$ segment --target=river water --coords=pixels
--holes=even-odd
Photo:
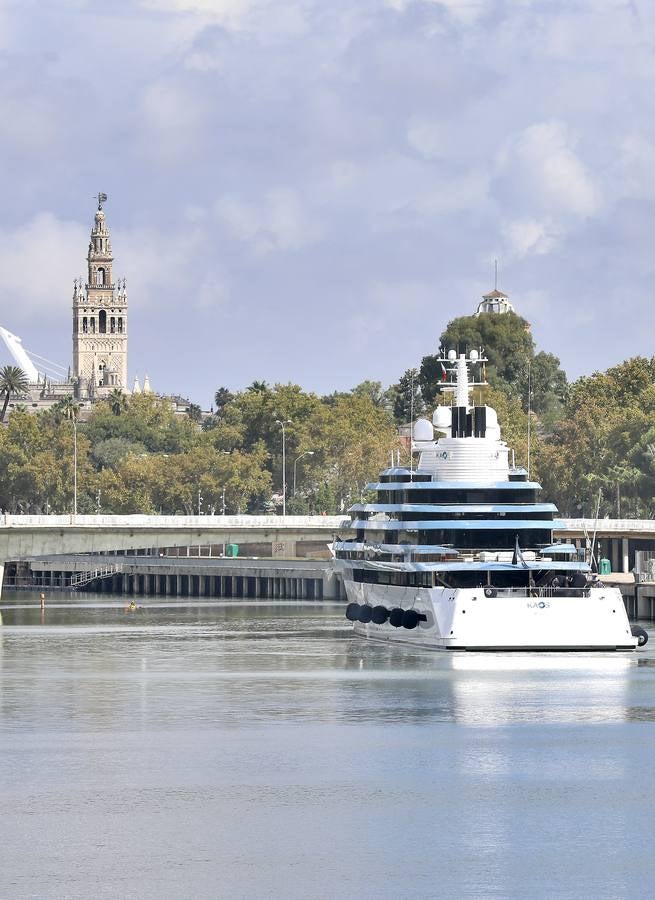
[[[655,863],[651,843],[655,778],[655,640],[636,654],[443,654],[364,643],[351,635],[340,605],[158,602],[148,597],[135,612],[126,612],[120,598],[51,595],[42,615],[36,594],[5,594],[0,631],[0,793],[2,830],[0,898],[432,898],[625,898],[655,894]]]

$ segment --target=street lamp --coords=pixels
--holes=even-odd
[[[296,494],[296,467],[299,460],[308,455],[314,455],[314,451],[308,450],[301,454],[296,458],[294,462],[293,475],[293,498]]]
[[[225,516],[226,512],[226,488],[225,483],[222,488],[222,515]],[[225,455],[230,455],[232,451],[230,450],[222,450],[219,452]]]
[[[71,418],[74,434],[74,486],[73,509],[73,515],[77,516],[77,427],[75,414],[71,413]]]
[[[202,489],[198,488],[198,515],[202,515],[202,502],[203,498],[201,494],[201,490]]]
[[[283,516],[286,516],[286,438],[285,427],[287,424],[291,424],[291,420],[275,420],[277,424],[281,426],[282,432],[282,483],[283,505]]]

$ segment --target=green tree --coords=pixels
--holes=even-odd
[[[265,381],[261,381],[255,380],[246,388],[246,392],[255,393],[261,393],[265,392],[269,390],[269,384]]]
[[[67,512],[71,507],[73,492],[73,431],[69,422],[60,417],[58,421],[47,415],[36,415],[26,412],[13,411],[8,419],[6,428],[0,429],[0,467],[4,473],[0,485],[0,506],[13,512]],[[91,495],[95,476],[88,458],[89,444],[83,434],[79,432],[77,441],[78,457],[78,472],[80,488],[78,499],[80,511],[92,511]]]
[[[93,446],[102,441],[115,437],[121,437],[131,442],[141,444],[151,453],[161,452],[170,453],[180,452],[194,444],[197,439],[198,428],[188,417],[176,415],[171,402],[151,394],[138,394],[132,396],[126,409],[120,416],[114,416],[107,403],[98,403],[84,426],[85,433]]]
[[[202,419],[202,410],[199,405],[191,402],[187,408],[186,413],[190,420],[196,423],[200,423]]]
[[[126,396],[121,389],[117,387],[112,390],[106,399],[113,415],[118,416],[122,414],[125,410],[127,408],[128,400]]]
[[[655,486],[649,445],[655,436],[652,425],[655,414],[655,358],[636,357],[602,372],[578,379],[568,390],[562,416],[544,441],[541,470],[544,486],[564,515],[578,516],[584,512],[588,517],[595,511],[599,490],[601,495],[600,515],[637,515],[652,514],[655,506]]]
[[[440,339],[440,344],[445,352],[464,346],[470,349],[483,350],[490,360],[483,373],[490,384],[508,395],[520,399],[525,411],[528,407],[528,379],[532,386],[532,409],[540,416],[549,415],[552,420],[560,410],[566,391],[566,377],[559,365],[559,360],[553,354],[541,352],[535,354],[535,347],[528,321],[512,312],[501,314],[483,314],[457,318],[449,322]],[[421,364],[420,381],[425,401],[433,403],[441,390],[443,370],[438,355],[424,357]]]
[[[113,437],[96,443],[92,448],[91,457],[95,465],[101,469],[106,468],[111,468],[116,469],[127,455],[131,454],[139,456],[143,456],[147,453],[145,445],[136,442],[130,441],[123,437]]]
[[[416,369],[407,369],[401,377],[398,383],[390,388],[390,393],[393,399],[393,413],[397,424],[405,424],[422,415],[425,410],[425,404],[421,389],[420,372]]]
[[[303,480],[303,495],[307,498],[311,511],[317,513],[336,513],[344,511],[348,506],[364,494],[367,482],[376,481],[380,471],[388,466],[392,451],[400,447],[397,431],[390,417],[367,397],[348,395],[331,404],[322,404],[314,413],[308,424],[307,435],[311,437],[311,444],[302,444],[298,450],[313,449],[314,455],[303,461],[307,463]]]
[[[390,411],[393,401],[390,390],[384,390],[381,381],[365,380],[353,388],[351,393],[356,396],[361,396],[368,397],[375,406]]]
[[[64,418],[70,421],[77,420],[79,416],[80,408],[80,404],[71,396],[63,397],[59,404],[59,408]]]
[[[27,392],[29,385],[29,381],[23,370],[16,366],[10,365],[6,365],[0,371],[0,393],[4,398],[2,409],[0,413],[0,422],[4,422],[8,405],[12,396],[20,396]]]
[[[214,394],[215,408],[215,416],[220,417],[225,407],[229,405],[234,399],[234,395],[227,387],[219,387]]]

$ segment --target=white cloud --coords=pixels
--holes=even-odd
[[[229,235],[238,240],[251,245],[258,252],[296,250],[314,241],[318,235],[318,229],[308,218],[296,191],[286,188],[279,188],[267,191],[259,202],[248,202],[234,196],[227,196],[219,199],[215,205],[215,214]]]
[[[618,153],[611,183],[612,192],[618,198],[626,197],[643,199],[647,197],[651,200],[655,197],[655,183],[652,176],[655,171],[655,144],[640,134],[629,134],[619,142]]]
[[[544,255],[552,251],[556,246],[560,237],[560,233],[556,226],[551,222],[529,219],[512,221],[505,225],[502,230],[506,245],[511,256],[520,258],[529,254]]]
[[[378,336],[393,330],[401,315],[409,321],[417,321],[433,307],[436,297],[434,286],[418,281],[374,281],[365,288],[359,304],[353,304],[353,311],[347,316],[344,338],[360,349],[379,344]]]
[[[239,28],[247,17],[258,4],[258,0],[141,0],[141,5],[146,9],[161,12],[197,15],[203,19],[214,22],[228,28]]]
[[[464,25],[470,25],[474,24],[492,8],[492,0],[428,0],[447,11],[454,20]],[[408,6],[412,5],[417,0],[387,0],[387,5],[396,10],[401,11],[405,10]]]
[[[472,170],[460,174],[452,175],[442,175],[431,184],[426,182],[424,193],[416,198],[413,206],[416,211],[426,215],[442,215],[464,211],[476,211],[479,215],[483,212],[488,200],[489,182],[489,175],[484,170]]]
[[[444,128],[439,126],[434,120],[419,116],[413,116],[407,126],[407,141],[409,146],[425,158],[435,158],[447,156],[448,151],[448,137],[444,132]]]
[[[60,220],[48,212],[40,212],[29,222],[16,228],[0,230],[0,264],[4,299],[3,326],[11,330],[14,318],[22,322],[28,317],[34,315],[51,320],[62,317],[62,310],[70,307],[66,300],[67,287],[72,298],[72,280],[80,270],[80,258],[88,243],[88,230],[78,223]]]
[[[195,293],[193,298],[193,302],[196,308],[202,310],[215,310],[225,306],[229,299],[229,292],[223,274],[218,272],[213,272],[211,276],[206,278],[201,284]]]
[[[591,216],[600,210],[602,200],[599,189],[582,161],[575,153],[573,138],[565,124],[559,121],[547,121],[532,125],[508,141],[501,156],[501,170],[516,182],[518,189],[543,209],[556,213],[581,217]]]
[[[141,106],[140,127],[138,132],[142,151],[149,159],[153,159],[169,164],[188,158],[198,149],[204,125],[206,109],[203,100],[172,80],[154,82],[146,87],[141,98]]]
[[[217,25],[231,32],[257,32],[263,40],[267,41],[280,34],[291,35],[302,33],[306,27],[304,8],[306,0],[140,0],[141,7],[150,11],[177,15],[184,29],[188,32],[191,19],[195,20],[197,27],[201,28],[207,25]],[[210,53],[200,53],[194,56],[192,66],[200,68],[214,68]]]
[[[189,225],[181,232],[141,225],[123,229],[113,229],[108,221],[112,237],[112,243],[115,256],[114,271],[115,277],[126,276],[129,299],[131,308],[140,307],[174,305],[191,301],[196,294],[197,260],[206,248],[206,233]],[[78,253],[85,243],[78,248]]]
[[[381,155],[373,155],[367,161],[359,163],[342,160],[330,167],[329,176],[320,187],[321,203],[329,207],[333,205],[336,191],[339,197],[339,205],[342,211],[347,209],[357,216],[366,215],[370,224],[375,221],[372,217],[421,216],[439,216],[463,211],[476,210],[480,211],[488,204],[489,176],[483,169],[455,171],[401,153],[388,153]]]

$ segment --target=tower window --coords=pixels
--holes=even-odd
[[[88,330],[88,321],[86,316],[84,316],[82,320],[82,332],[87,334]]]
[[[118,321],[118,333],[123,333],[123,318],[119,316]]]
[[[111,317],[110,320],[110,332],[115,334],[116,330],[116,321],[115,317]]]
[[[89,321],[90,321],[90,329],[91,333],[95,333],[96,329],[96,326],[95,317],[91,317]]]
[[[96,270],[96,285],[105,285],[105,269],[101,267]]]
[[[106,333],[106,320],[107,316],[105,310],[100,310],[98,320],[99,318],[99,333]]]

